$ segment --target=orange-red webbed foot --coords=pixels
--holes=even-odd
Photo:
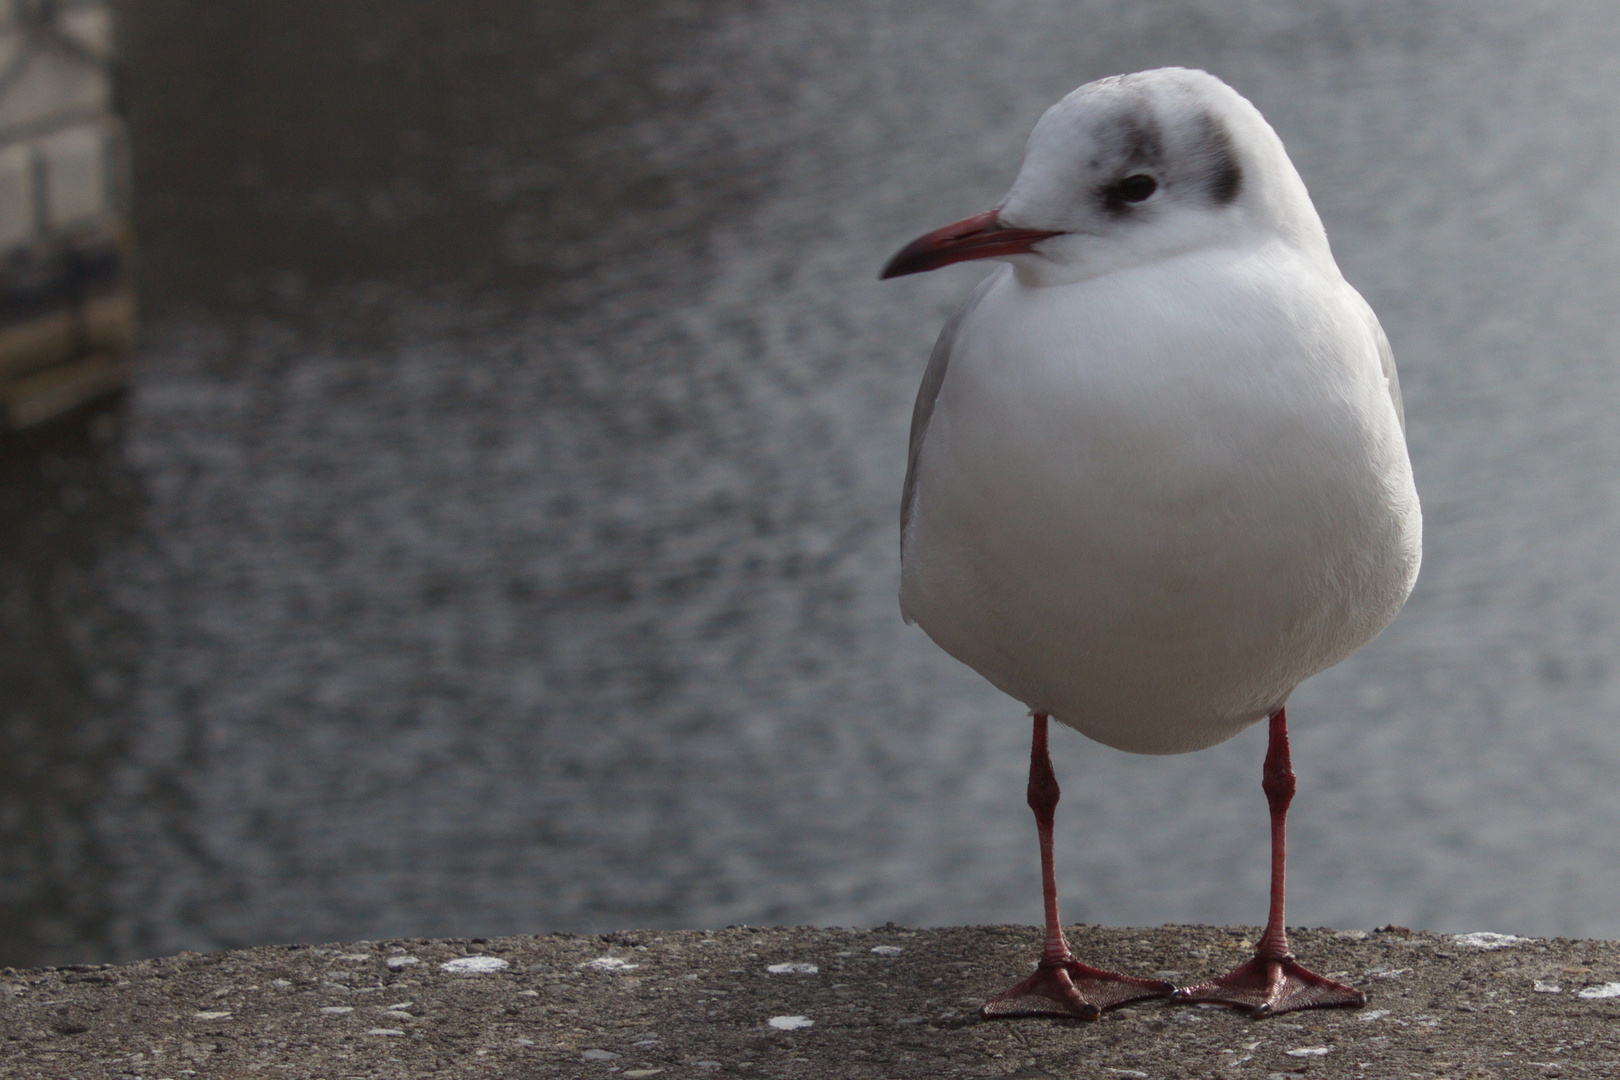
[[[1365,992],[1313,973],[1300,965],[1290,956],[1268,958],[1259,956],[1210,982],[1176,990],[1171,997],[1174,1002],[1213,1003],[1248,1009],[1256,1017],[1270,1016],[1306,1008],[1359,1007],[1367,1001]]]
[[[1175,989],[1174,985],[1158,980],[1137,978],[1092,967],[1071,958],[1060,960],[1043,960],[1033,975],[993,997],[980,1008],[980,1015],[986,1019],[1031,1016],[1061,1016],[1095,1021],[1104,1010],[1141,1000],[1168,997]]]

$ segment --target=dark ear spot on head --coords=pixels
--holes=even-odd
[[[1205,113],[1201,118],[1201,130],[1196,144],[1192,149],[1193,155],[1201,164],[1202,186],[1215,204],[1226,205],[1234,201],[1241,192],[1243,176],[1230,134],[1222,123],[1211,114]]]
[[[1236,161],[1229,159],[1212,175],[1209,188],[1210,194],[1214,202],[1221,205],[1228,204],[1235,200],[1241,190],[1243,176],[1241,168]]]

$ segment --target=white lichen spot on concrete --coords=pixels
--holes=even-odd
[[[903,951],[903,947],[888,945],[881,945],[870,948],[870,952],[875,955],[891,957],[900,955]]]
[[[777,1030],[786,1031],[799,1030],[813,1026],[814,1021],[802,1015],[784,1015],[769,1018],[767,1022],[770,1027]]]
[[[1537,993],[1557,994],[1562,992],[1562,987],[1557,984],[1537,979],[1533,981],[1532,990]]]
[[[1598,986],[1587,987],[1577,992],[1577,996],[1584,999],[1603,999],[1620,997],[1620,982],[1611,982]]]
[[[381,1015],[393,1019],[403,1021],[409,1021],[414,1019],[413,1014],[399,1010],[386,1010]]]
[[[820,971],[816,964],[808,963],[784,962],[767,966],[766,971],[772,974],[816,974]]]
[[[510,966],[508,961],[498,957],[477,955],[458,958],[442,963],[439,968],[443,971],[452,973],[475,974],[491,973],[505,970]]]
[[[1375,1021],[1385,1016],[1390,1015],[1390,1010],[1382,1009],[1376,1009],[1362,1012],[1357,1017],[1360,1021],[1365,1022]]]
[[[604,956],[592,960],[580,966],[605,971],[622,971],[637,968],[639,964],[629,962],[617,957],[609,956]]]
[[[216,1020],[228,1018],[233,1014],[229,1011],[200,1011],[193,1014],[194,1018],[206,1020]]]
[[[355,1009],[351,1006],[326,1006],[319,1009],[320,1013],[326,1015],[342,1015],[352,1013]]]
[[[1453,940],[1460,945],[1491,950],[1512,947],[1528,943],[1531,939],[1514,935],[1491,932],[1474,932],[1454,936]]]
[[[371,1028],[365,1034],[379,1036],[392,1036],[399,1037],[405,1035],[404,1030],[388,1028]]]
[[[405,967],[418,964],[421,962],[418,957],[407,955],[397,955],[388,957],[385,962],[387,967],[392,970],[399,970]]]
[[[1286,1051],[1287,1056],[1298,1058],[1325,1057],[1329,1052],[1330,1048],[1325,1046],[1320,1047],[1306,1047],[1298,1048]]]

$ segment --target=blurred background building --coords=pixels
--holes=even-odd
[[[129,277],[128,175],[123,127],[113,109],[113,15],[104,0],[55,3],[44,0],[10,0],[0,7],[0,406],[0,422],[14,430],[40,424],[125,384],[134,332],[134,296]]]
[[[911,399],[937,328],[982,266],[878,285],[880,263],[914,234],[994,204],[1040,111],[1084,80],[1168,63],[1207,67],[1254,100],[1282,135],[1321,209],[1343,270],[1379,311],[1399,359],[1427,532],[1424,574],[1406,612],[1376,643],[1295,695],[1290,912],[1304,924],[1620,935],[1620,585],[1613,554],[1620,545],[1620,19],[1601,2],[955,0],[917,7],[858,0],[461,1],[114,0],[119,94],[128,128],[143,330],[126,392],[6,435],[0,457],[0,964],[94,960],[257,942],[755,923],[1037,921],[1036,856],[1023,792],[1027,731],[1022,711],[902,624],[897,609],[897,503]],[[1061,885],[1069,918],[1122,924],[1253,919],[1265,904],[1263,731],[1193,756],[1132,758],[1059,731]],[[54,143],[10,153],[49,186]]]

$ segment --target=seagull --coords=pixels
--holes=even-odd
[[[924,235],[898,252],[881,273],[887,279],[974,259],[1000,262],[948,320],[931,355],[915,405],[901,508],[901,612],[944,650],[1030,709],[1033,725],[1028,801],[1038,823],[1046,939],[1036,973],[983,1004],[984,1017],[1051,1015],[1096,1019],[1104,1009],[1152,997],[1233,1005],[1261,1015],[1366,1002],[1363,992],[1309,971],[1294,959],[1284,925],[1285,818],[1295,789],[1284,706],[1295,686],[1370,642],[1398,613],[1417,579],[1422,518],[1405,441],[1402,401],[1390,347],[1372,309],[1341,275],[1312,202],[1280,139],[1253,104],[1205,71],[1167,68],[1091,81],[1052,106],[1034,126],[1014,185],[997,207]],[[1248,963],[1192,988],[1096,969],[1074,958],[1060,926],[1053,863],[1053,816],[1060,793],[1047,751],[1048,717],[1110,747],[1143,754],[1187,753],[1221,743],[1261,720],[1270,722],[1262,785],[1272,817],[1269,921]]]

